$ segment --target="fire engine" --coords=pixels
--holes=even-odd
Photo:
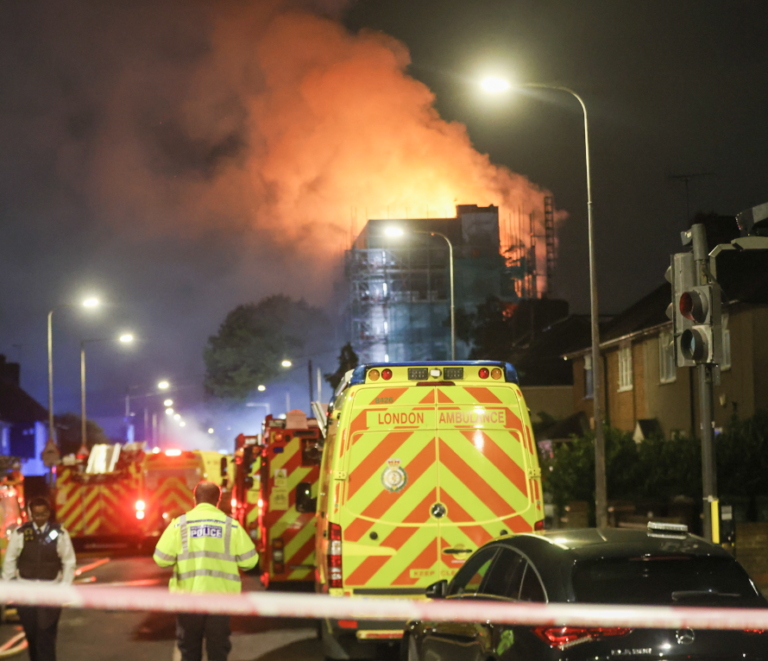
[[[20,461],[17,457],[0,456],[0,552],[4,553],[10,534],[26,520],[26,515],[24,501],[24,487],[23,476],[19,469]]]
[[[260,555],[261,581],[266,588],[273,588],[290,583],[303,582],[312,586],[315,571],[314,550],[316,525],[314,512],[299,513],[295,506],[297,492],[316,495],[322,446],[322,434],[316,420],[297,410],[292,410],[282,419],[268,415],[265,420],[261,437],[238,436],[236,462],[235,495],[233,499],[238,519],[254,539]]]
[[[68,530],[73,540],[84,545],[90,543],[117,543],[140,546],[158,537],[171,520],[194,507],[193,489],[200,480],[209,480],[226,487],[228,468],[232,460],[213,451],[187,451],[176,449],[145,451],[143,442],[124,445],[97,445],[92,448],[86,463],[70,455],[57,468],[55,503],[57,520]],[[229,497],[221,499],[228,512]]]

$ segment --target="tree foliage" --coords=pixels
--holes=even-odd
[[[61,455],[76,454],[82,445],[82,416],[70,412],[54,416],[54,423]],[[96,444],[107,444],[111,442],[101,426],[92,420],[86,419],[86,444],[89,449]]]
[[[204,384],[207,394],[216,398],[234,403],[242,402],[261,384],[279,376],[282,359],[294,359],[301,354],[314,335],[325,331],[328,323],[324,314],[318,309],[310,306],[302,300],[296,302],[286,295],[274,295],[255,303],[241,305],[228,313],[217,334],[210,337],[204,351],[204,359],[206,370]]]
[[[347,371],[351,370],[357,367],[359,363],[359,359],[351,344],[349,342],[342,347],[338,357],[339,365],[338,369],[334,372],[325,374],[324,378],[331,386],[334,391],[342,380]]]

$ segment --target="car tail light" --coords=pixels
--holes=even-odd
[[[486,379],[489,377],[490,373],[488,369],[486,368],[481,368],[479,371],[479,377],[482,379]]]
[[[392,374],[393,374],[391,370],[387,368],[382,371],[381,375],[384,380],[389,380],[392,378]]]
[[[533,631],[539,638],[551,647],[563,650],[575,645],[605,638],[624,636],[629,634],[632,630],[628,628],[616,627],[612,628],[596,627],[590,628],[565,626],[563,627],[555,627],[544,626],[534,628]]]
[[[340,628],[349,629],[356,629],[358,626],[358,622],[354,620],[338,620],[338,624]]]
[[[343,588],[342,558],[342,535],[341,526],[333,523],[329,523],[328,534],[329,542],[327,554],[328,582],[329,588]]]
[[[743,633],[749,634],[753,634],[757,635],[764,634],[766,630],[762,629],[747,629],[743,631],[745,632]]]
[[[272,556],[273,572],[276,574],[280,574],[284,573],[284,543],[282,538],[274,538],[272,544]]]
[[[545,528],[545,523],[543,519],[535,522],[534,526],[534,530],[537,531],[543,531]]]

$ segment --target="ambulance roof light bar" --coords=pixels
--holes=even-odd
[[[504,372],[505,382],[519,384],[519,379],[516,371],[513,365],[507,362],[495,361],[414,361],[410,362],[402,362],[370,363],[358,366],[353,372],[349,384],[354,385],[365,384],[367,371],[372,368],[383,369],[397,367],[440,367],[444,366],[449,367],[500,367]]]

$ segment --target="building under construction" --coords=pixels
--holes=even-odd
[[[548,293],[554,259],[553,201],[548,197],[544,210],[547,268],[545,286],[537,281],[535,224],[532,215],[525,219],[525,231],[519,218],[517,227],[512,227],[511,219],[503,229],[504,246],[501,239],[498,206],[458,205],[455,218],[370,219],[345,255],[345,274],[348,287],[347,320],[350,339],[361,360],[367,362],[393,362],[415,360],[450,360],[450,294],[448,245],[443,238],[429,232],[441,232],[452,242],[454,255],[454,293],[456,310],[472,314],[488,297],[496,297],[512,306],[521,300],[538,297]],[[457,338],[457,359],[466,358],[470,348]],[[385,230],[396,226],[404,232],[402,236],[388,236]]]

